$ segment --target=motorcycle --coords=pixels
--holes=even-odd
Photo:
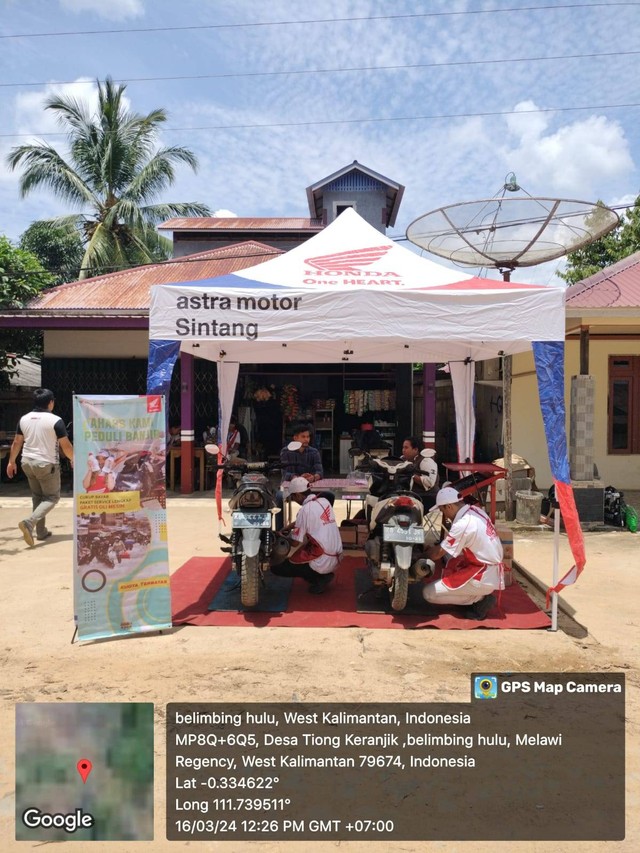
[[[433,574],[436,565],[424,556],[425,539],[424,518],[424,507],[419,495],[411,491],[412,477],[420,475],[421,467],[407,461],[388,456],[379,459],[355,447],[349,454],[361,457],[355,469],[370,475],[369,496],[367,500],[366,516],[370,532],[365,547],[374,585],[379,587],[386,586],[390,592],[392,609],[399,612],[406,607],[409,583],[421,581]],[[428,463],[423,458],[424,471],[428,468]]]
[[[222,549],[231,554],[233,567],[240,578],[241,601],[244,607],[253,607],[258,603],[260,586],[264,581],[263,574],[269,569],[276,544],[280,538],[274,528],[275,516],[280,510],[276,505],[276,498],[267,475],[281,468],[280,463],[248,463],[236,458],[213,466],[214,470],[221,470],[235,478],[236,484],[233,494],[229,500],[232,522],[232,535],[219,534],[221,540],[230,547]],[[216,456],[220,450],[216,444],[207,444],[204,451]],[[301,446],[299,442],[292,442],[287,446],[291,450],[296,450]]]
[[[164,509],[166,505],[165,494],[165,456],[144,451],[128,457],[116,475],[114,490],[116,492],[139,491],[142,502],[157,500]]]
[[[115,563],[110,554],[110,545],[109,541],[106,537],[98,535],[88,543],[78,543],[78,565],[88,565],[95,559],[109,568],[114,568]]]

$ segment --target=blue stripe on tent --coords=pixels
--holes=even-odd
[[[564,383],[564,341],[533,342],[532,346],[534,355],[538,384],[540,404],[547,443],[550,466],[554,480],[570,484],[570,473],[566,439]]]
[[[180,341],[153,340],[149,341],[149,354],[147,380],[147,394],[163,394],[165,398],[165,410],[168,414],[169,406],[169,394],[172,373],[180,351]]]
[[[263,289],[271,289],[275,290],[284,289],[289,289],[289,286],[283,285],[273,284],[252,279],[247,279],[231,274],[213,278],[192,281],[172,282],[161,285],[164,287],[191,287],[204,289],[214,287],[217,289],[226,288]]]

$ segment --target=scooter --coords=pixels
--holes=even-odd
[[[221,549],[231,554],[233,567],[240,577],[241,603],[246,607],[253,607],[258,603],[260,586],[264,581],[264,572],[268,570],[276,541],[278,537],[274,528],[275,516],[280,510],[276,505],[275,494],[267,476],[272,471],[280,470],[280,463],[246,463],[236,458],[213,466],[214,470],[222,470],[236,479],[236,487],[229,501],[232,521],[232,531],[230,536],[219,534],[220,538],[230,547]],[[220,450],[216,444],[207,444],[204,451],[216,457]],[[301,446],[299,442],[292,442],[287,446],[291,450],[296,450]]]
[[[365,548],[374,585],[389,588],[392,609],[399,612],[406,607],[409,583],[423,580],[433,574],[436,565],[424,556],[425,537],[423,504],[418,495],[411,491],[412,478],[420,475],[420,467],[410,462],[392,457],[375,458],[366,452],[356,468],[370,475],[370,494],[367,500],[366,516],[370,532]],[[354,456],[362,456],[362,450],[355,449],[349,453]],[[428,467],[425,459],[421,464]]]

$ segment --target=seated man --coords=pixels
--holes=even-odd
[[[433,545],[426,550],[426,556],[431,559],[449,558],[444,570],[442,579],[425,585],[422,593],[426,601],[440,605],[463,605],[465,618],[483,620],[496,602],[493,592],[504,588],[503,550],[501,542],[489,517],[482,509],[464,503],[455,488],[449,486],[439,490],[436,499],[436,505],[441,508],[444,518],[451,521],[451,528],[440,545]]]
[[[248,447],[249,443],[247,431],[244,426],[239,423],[236,416],[232,415],[230,419],[229,429],[227,437],[227,456],[238,456],[243,459],[248,459]]]
[[[310,493],[308,480],[303,477],[297,477],[291,480],[290,498],[301,505],[295,520],[283,530],[290,531],[290,540],[295,547],[283,563],[271,567],[272,574],[286,577],[301,577],[309,583],[309,592],[313,594],[321,594],[333,579],[342,553],[342,542],[331,503],[324,497]]]
[[[437,464],[434,458],[436,454],[435,450],[428,449],[428,455],[421,456],[422,449],[419,440],[414,437],[408,437],[402,443],[402,459],[410,462],[421,470],[412,478],[411,490],[420,496],[426,512],[434,506],[438,490],[439,477]]]
[[[297,477],[302,477],[310,483],[320,480],[323,475],[323,469],[321,455],[315,447],[310,446],[311,434],[309,425],[302,422],[293,424],[293,441],[302,444],[298,450],[289,450],[287,446],[283,447],[280,454],[280,461],[282,468],[282,482],[288,482]],[[283,491],[279,490],[276,495],[276,504],[282,510],[284,506],[284,498]],[[281,529],[283,524],[283,511],[276,515],[276,530]]]

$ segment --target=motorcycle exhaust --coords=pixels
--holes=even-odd
[[[433,576],[435,569],[435,564],[431,559],[425,558],[420,558],[413,563],[410,570],[416,579],[424,579]]]
[[[379,565],[380,561],[380,543],[379,539],[375,538],[365,541],[364,548],[366,555],[370,562],[374,565]]]
[[[285,561],[291,549],[291,544],[289,539],[283,535],[277,535],[274,540],[273,547],[271,551],[270,564],[274,566],[278,566]]]

